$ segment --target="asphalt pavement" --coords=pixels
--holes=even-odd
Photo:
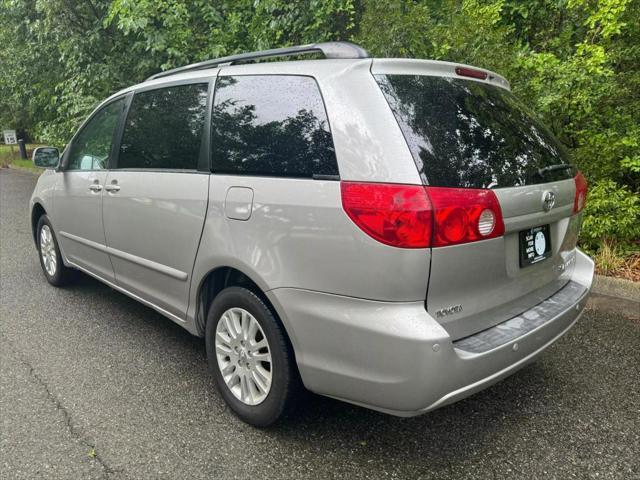
[[[28,200],[38,177],[29,173],[6,169],[0,173],[0,479],[60,478],[167,479],[203,478],[346,479],[371,478],[445,479],[540,478],[640,479],[640,320],[633,318],[635,305],[617,311],[615,300],[593,302],[578,324],[537,361],[504,381],[468,399],[420,417],[400,419],[309,394],[294,417],[273,429],[259,430],[242,423],[226,407],[206,369],[204,343],[159,314],[83,275],[70,288],[58,289],[49,286],[41,272],[28,221]]]

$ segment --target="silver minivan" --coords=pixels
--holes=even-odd
[[[62,153],[51,147],[34,151],[35,165],[50,167],[40,177],[30,204],[32,231],[46,279],[55,286],[64,285],[77,269],[152,308],[205,340],[210,369],[222,396],[242,419],[256,426],[270,425],[291,409],[303,389],[395,415],[412,416],[449,404],[499,381],[535,359],[575,323],[582,312],[593,279],[594,263],[576,247],[587,190],[586,180],[569,162],[559,142],[510,92],[509,82],[494,72],[459,64],[423,60],[370,58],[365,50],[347,42],[331,42],[224,57],[160,73],[105,100],[87,119]],[[315,53],[314,59],[291,61],[289,57]],[[288,61],[256,62],[266,57]]]

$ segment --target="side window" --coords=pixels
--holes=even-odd
[[[339,175],[333,143],[323,102],[314,78],[303,76],[265,75],[222,77],[217,80],[212,120],[212,132],[213,168],[214,173],[295,177],[311,177],[315,175]]]
[[[125,100],[121,98],[107,105],[95,114],[83,128],[73,141],[67,163],[66,170],[99,170],[108,168],[108,162],[111,149],[114,131],[118,122],[119,116],[122,111]]]
[[[207,93],[208,84],[204,83],[175,86],[137,93],[134,96],[127,117],[119,153],[118,168],[151,169],[197,169],[206,111]]]

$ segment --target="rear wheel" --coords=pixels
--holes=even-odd
[[[37,225],[37,244],[41,266],[44,274],[48,282],[55,286],[62,286],[68,283],[72,274],[72,270],[64,265],[53,229],[47,215],[42,215],[39,219]]]
[[[250,290],[240,287],[229,287],[221,292],[214,300],[209,311],[206,330],[206,344],[209,366],[222,396],[232,409],[242,420],[255,426],[264,427],[272,424],[292,409],[300,387],[294,358],[282,326],[263,300]]]

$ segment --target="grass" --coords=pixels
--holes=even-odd
[[[28,159],[21,159],[20,156],[19,147],[16,145],[13,146],[13,155],[11,152],[11,146],[2,144],[0,147],[0,168],[4,168],[9,167],[36,172],[43,172],[42,168],[35,167],[32,162],[31,157],[33,149],[41,145],[37,144],[26,144]]]
[[[597,273],[601,275],[622,278],[638,282],[640,279],[640,253],[634,253],[625,255],[613,244],[609,241],[605,240],[599,250],[593,256],[596,266]]]

